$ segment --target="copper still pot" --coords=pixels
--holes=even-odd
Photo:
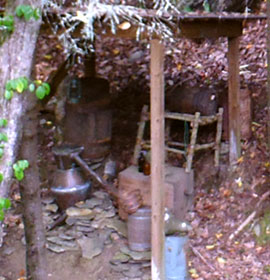
[[[61,210],[64,210],[72,206],[77,202],[87,199],[90,193],[91,183],[86,181],[81,173],[80,168],[71,168],[73,169],[61,170],[57,170],[54,175],[53,182],[53,186],[51,187],[51,191],[55,198],[58,205]]]

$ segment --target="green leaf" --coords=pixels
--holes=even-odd
[[[0,183],[3,181],[4,177],[2,173],[0,173]]]
[[[19,169],[21,170],[15,170],[14,174],[17,180],[20,181],[24,178],[24,174],[23,170]]]
[[[0,133],[0,142],[3,141],[4,142],[8,142],[8,136],[4,133]]]
[[[30,92],[34,92],[35,90],[35,84],[33,83],[32,82],[29,86],[29,90]]]
[[[19,168],[21,168],[23,170],[29,167],[29,162],[26,160],[19,160],[17,163]]]
[[[18,80],[16,85],[16,89],[18,93],[22,93],[24,89],[24,83],[20,80]]]
[[[33,16],[35,20],[37,20],[41,18],[41,10],[39,8],[35,8],[34,11]]]
[[[6,100],[10,100],[13,96],[13,91],[11,90],[5,90],[5,95],[4,96]]]
[[[22,6],[24,5],[19,5],[18,7],[17,5],[15,12],[18,17],[22,17],[24,13],[23,14]]]
[[[51,88],[50,90],[50,85],[48,83],[44,82],[44,84],[43,82],[41,86],[45,89],[46,93],[46,95],[49,95]]]
[[[6,119],[0,119],[0,127],[6,127],[8,122]]]
[[[4,153],[4,149],[2,148],[0,148],[0,160],[2,158]]]
[[[1,208],[0,210],[0,221],[3,221],[4,219],[4,212]]]
[[[5,200],[4,209],[9,209],[11,206],[11,201],[10,200],[6,198]]]
[[[24,10],[23,9],[24,15],[24,17],[26,21],[29,21],[34,15],[34,11],[32,7],[28,5],[27,4]]]
[[[0,209],[9,209],[11,206],[11,201],[9,199],[0,197]]]
[[[2,18],[1,17],[0,24],[0,25],[5,26],[9,32],[12,32],[14,29],[14,17],[11,15],[7,15],[9,16],[6,16]]]
[[[18,79],[20,79],[20,80],[24,85],[24,90],[26,90],[28,86],[29,82],[27,77],[22,77]]]
[[[39,86],[38,87],[36,91],[36,94],[37,98],[41,100],[42,99],[46,96],[47,92],[46,88],[41,85]]]

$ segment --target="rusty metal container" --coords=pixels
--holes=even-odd
[[[83,146],[84,150],[81,157],[85,160],[99,158],[108,154],[110,150],[112,123],[112,113],[110,105],[111,101],[110,98],[108,81],[104,79],[87,77],[88,78],[76,78],[71,80],[68,92],[67,102],[65,108],[64,130],[63,133],[64,143],[74,145]]]
[[[138,251],[145,251],[150,250],[151,246],[151,211],[150,207],[143,207],[138,209],[135,213],[128,216],[128,244],[131,250]]]

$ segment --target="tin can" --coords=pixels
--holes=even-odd
[[[128,216],[128,244],[131,250],[138,251],[145,251],[150,250],[151,246],[151,211],[150,207],[143,207],[138,209],[135,213]]]

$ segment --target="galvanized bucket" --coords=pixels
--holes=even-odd
[[[189,279],[187,271],[186,257],[185,250],[184,248],[187,242],[188,238],[187,236],[166,236],[165,239],[165,264],[166,280],[187,280]]]

